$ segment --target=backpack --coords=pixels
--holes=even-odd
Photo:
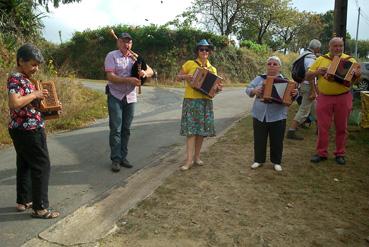
[[[304,81],[306,71],[305,68],[304,58],[308,55],[314,54],[310,52],[308,52],[299,57],[294,61],[292,65],[292,69],[291,73],[293,80],[297,82],[298,83],[300,83]]]

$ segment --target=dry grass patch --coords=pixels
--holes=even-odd
[[[283,162],[283,172],[278,173],[273,170],[270,163],[256,170],[249,169],[253,158],[252,118],[248,117],[241,121],[205,153],[201,156],[207,165],[200,167],[196,167],[186,172],[177,171],[148,198],[133,209],[119,221],[119,231],[100,242],[102,246],[312,246],[367,246],[365,239],[369,233],[368,229],[369,205],[369,172],[367,158],[368,142],[364,145],[358,141],[369,136],[368,130],[351,134],[348,144],[347,166],[337,166],[332,157],[320,165],[312,165],[309,160],[314,151],[315,141],[315,127],[299,132],[305,136],[305,141],[300,142],[285,140],[285,148]],[[295,112],[296,106],[290,110]]]

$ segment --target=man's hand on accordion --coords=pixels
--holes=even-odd
[[[135,77],[128,77],[127,79],[129,82],[130,83],[135,86],[140,86],[141,84],[141,80]]]
[[[356,66],[353,70],[353,76],[356,78],[354,79],[359,79],[361,76],[361,66],[360,65]]]
[[[147,76],[146,71],[144,70],[140,70],[139,73],[139,77],[142,78],[146,78]]]

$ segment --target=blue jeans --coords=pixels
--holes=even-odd
[[[111,152],[110,158],[113,161],[119,162],[124,160],[128,153],[128,143],[130,135],[130,128],[134,115],[134,103],[127,103],[126,98],[122,100],[117,99],[109,93],[108,96],[109,125],[110,129],[109,141]]]

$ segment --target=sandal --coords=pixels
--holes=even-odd
[[[31,208],[32,206],[32,202],[30,202],[23,204],[19,204],[17,203],[16,207],[16,211],[18,212],[22,212],[26,210]]]
[[[180,169],[183,171],[189,170],[193,165],[195,163],[192,162],[190,163],[186,163],[186,164],[181,166]]]
[[[203,166],[204,164],[205,163],[201,160],[199,159],[194,162],[196,165]]]
[[[44,209],[46,210],[34,211],[31,213],[31,217],[35,218],[46,219],[51,219],[56,218],[60,216],[60,212],[49,209]]]

